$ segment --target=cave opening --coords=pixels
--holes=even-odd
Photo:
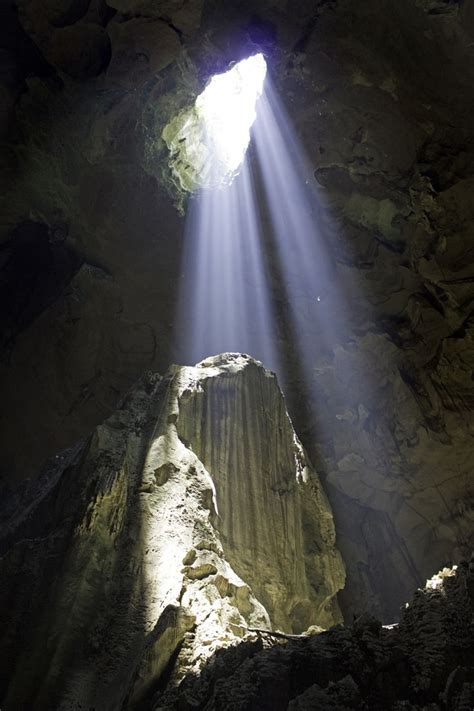
[[[267,67],[263,54],[259,52],[237,62],[225,72],[213,75],[202,92],[197,97],[194,105],[179,112],[164,128],[162,135],[170,153],[169,166],[175,182],[182,190],[192,192],[200,188],[220,188],[230,185],[238,173],[243,163],[250,139],[250,130],[256,118],[256,105],[263,88]]]
[[[98,708],[102,711],[187,708],[356,709],[429,709],[447,711],[474,708],[472,609],[474,592],[473,539],[473,372],[474,6],[471,0],[366,1],[208,0],[9,0],[0,11],[0,124],[2,195],[0,229],[0,381],[1,389],[0,604],[0,646],[0,707],[16,709]]]

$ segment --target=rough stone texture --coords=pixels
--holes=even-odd
[[[334,528],[328,503],[293,431],[274,375],[249,357],[229,354],[204,361],[196,367],[172,367],[164,378],[148,375],[130,392],[119,410],[95,430],[89,441],[57,456],[41,477],[3,500],[0,545],[0,607],[9,614],[1,620],[1,708],[67,709],[72,708],[147,708],[153,695],[185,674],[196,673],[217,650],[249,636],[248,628],[270,628],[272,623],[289,629],[312,623],[332,624],[341,617],[336,604],[330,602],[344,582],[343,564],[335,547]],[[226,408],[223,396],[239,405],[246,400],[249,407]],[[270,445],[257,454],[264,428]],[[235,459],[231,447],[241,435],[242,442]],[[238,486],[225,483],[239,475]],[[252,487],[252,505],[247,496]]]
[[[61,346],[62,321],[53,315],[70,296],[65,292],[27,324],[2,359],[2,476],[9,488],[38,471],[40,462],[87,433],[102,420],[145,367],[163,371],[170,362],[190,362],[189,355],[171,348],[184,228],[167,192],[166,155],[159,137],[170,117],[193,101],[209,77],[249,51],[265,50],[273,78],[312,167],[322,202],[318,212],[335,267],[321,301],[334,326],[329,343],[322,338],[312,294],[302,294],[299,322],[312,363],[312,381],[301,378],[284,296],[271,254],[266,255],[272,289],[269,298],[278,320],[282,367],[279,374],[296,429],[317,467],[333,509],[348,576],[342,606],[348,618],[368,607],[388,622],[396,618],[399,606],[434,570],[463,556],[473,548],[473,309],[474,297],[472,188],[474,172],[474,3],[420,0],[349,0],[154,2],[150,0],[78,1],[7,0],[0,9],[0,97],[2,212],[0,239],[10,247],[15,228],[30,220],[48,227],[51,241],[59,231],[69,251],[110,276],[116,307],[110,309],[109,288],[84,290],[84,319],[67,325],[79,335],[73,348]],[[67,290],[71,274],[57,281]],[[163,47],[153,46],[154,37],[163,38]]]
[[[151,21],[145,18],[136,18],[124,23],[114,22],[109,25],[109,33],[112,44],[112,56],[107,75],[112,80],[133,90],[141,83],[149,81],[151,76],[163,69],[180,55],[181,47],[177,33],[164,22],[160,23]]]
[[[43,2],[39,0],[19,0],[17,4],[19,17],[24,28],[41,50],[48,62],[69,77],[81,81],[98,75],[107,65],[110,59],[110,39],[102,27],[97,22],[88,22],[89,18],[85,17],[89,4],[86,0],[66,0],[66,2]]]
[[[67,289],[33,321],[27,335],[5,330],[9,337],[4,349],[5,359],[0,365],[0,372],[4,380],[2,394],[5,410],[0,422],[5,438],[14,437],[18,420],[22,422],[29,446],[18,451],[13,460],[7,455],[2,465],[5,472],[13,472],[31,460],[32,454],[40,458],[45,442],[50,435],[51,423],[43,418],[44,409],[57,413],[52,427],[77,434],[76,439],[83,434],[81,422],[88,412],[100,410],[104,418],[114,411],[118,394],[134,380],[137,369],[146,370],[153,362],[156,344],[153,332],[146,323],[133,322],[124,317],[122,300],[116,283],[112,277],[99,268],[83,264],[68,284]],[[16,331],[47,295],[57,296],[57,284],[51,278],[54,270],[45,257],[46,274],[36,273],[35,289],[27,282],[29,272],[23,267],[24,282],[20,284],[23,310],[15,309],[14,292],[10,289],[11,312],[6,311],[6,317],[15,316]],[[122,352],[122,366],[116,369],[114,352]],[[30,417],[34,411],[36,419],[35,429],[30,430]],[[36,359],[38,364],[37,368],[24,368]],[[32,297],[26,303],[24,296],[29,293]],[[17,381],[15,373],[23,376]]]
[[[294,640],[273,639],[262,633],[258,641],[243,642],[236,647],[218,652],[198,676],[187,676],[176,690],[170,690],[153,708],[166,709],[223,711],[227,710],[310,711],[317,709],[344,711],[351,709],[383,711],[468,711],[474,705],[474,566],[463,563],[456,569],[445,569],[416,592],[413,602],[403,610],[399,625],[384,627],[375,618],[365,615],[358,618],[350,628],[337,626],[326,632]]]
[[[218,527],[228,559],[240,576],[248,582],[278,628],[297,631],[305,630],[316,618],[320,624],[330,625],[339,614],[334,607],[334,593],[343,587],[344,575],[339,554],[335,548],[335,533],[332,514],[318,477],[311,467],[295,434],[274,377],[269,373],[262,377],[261,369],[251,362],[242,373],[242,358],[237,356],[232,364],[227,358],[206,360],[201,368],[184,370],[189,382],[181,395],[177,427],[180,437],[188,443],[210,473],[218,491]]]
[[[169,23],[171,27],[178,31],[181,34],[191,34],[200,28],[203,0],[110,0],[109,5],[117,10],[121,13],[127,16],[137,16],[153,18],[163,20]]]

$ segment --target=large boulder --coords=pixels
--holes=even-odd
[[[260,633],[260,639],[241,643],[231,649],[221,650],[205,666],[200,675],[186,677],[176,689],[169,689],[154,708],[163,711],[202,709],[225,711],[229,709],[257,709],[261,711],[348,711],[353,708],[362,711],[463,711],[474,707],[474,655],[472,611],[474,600],[474,566],[464,562],[457,567],[445,568],[416,592],[413,601],[405,606],[400,625],[383,626],[371,615],[361,615],[351,627],[337,626],[328,631],[287,639],[264,633]]]
[[[293,430],[275,376],[246,355],[228,354],[211,358],[194,367],[173,366],[164,378],[149,374],[129,394],[118,411],[94,431],[89,441],[59,455],[42,477],[3,502],[1,537],[0,604],[10,615],[1,625],[2,657],[8,661],[2,669],[2,698],[6,708],[58,709],[88,707],[104,709],[141,708],[170,680],[179,681],[185,674],[197,672],[216,651],[249,636],[254,628],[269,629],[273,624],[289,631],[317,623],[328,625],[341,619],[334,597],[344,582],[344,568],[337,550],[331,512],[319,482]]]

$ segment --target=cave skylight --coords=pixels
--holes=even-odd
[[[200,188],[214,188],[229,185],[238,173],[250,141],[250,130],[256,117],[256,105],[263,88],[266,71],[266,61],[260,52],[237,63],[228,71],[214,76],[197,99],[193,107],[182,111],[170,121],[164,129],[162,136],[170,152],[170,166],[174,180],[181,189],[192,192]]]

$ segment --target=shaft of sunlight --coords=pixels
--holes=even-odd
[[[186,362],[196,362],[212,354],[228,351],[245,352],[261,360],[269,367],[278,369],[278,357],[275,348],[274,320],[270,304],[269,291],[260,238],[260,228],[251,175],[245,161],[241,172],[225,190],[201,190],[193,200],[188,214],[181,288],[177,317],[178,328],[175,345],[178,353],[183,353]]]
[[[215,75],[196,101],[197,114],[203,118],[207,148],[221,167],[215,170],[219,173],[224,172],[233,176],[243,162],[250,139],[250,129],[256,117],[256,103],[261,93],[266,73],[266,63],[262,54],[257,54],[239,62],[231,69],[223,74]]]

